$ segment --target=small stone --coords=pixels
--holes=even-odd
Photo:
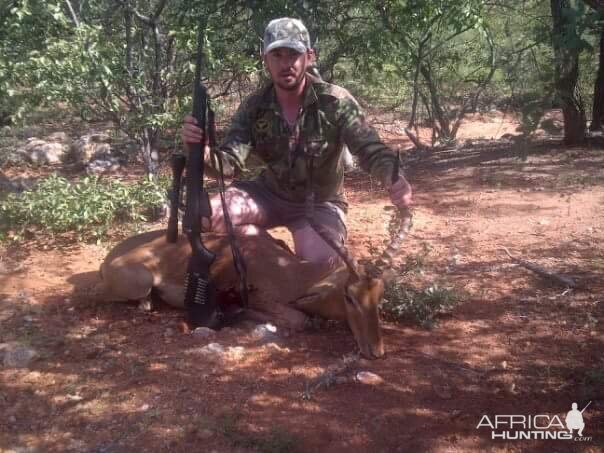
[[[383,378],[376,374],[371,372],[365,371],[361,371],[356,374],[355,379],[357,382],[368,385],[376,385],[380,384],[384,382]]]
[[[174,329],[170,328],[167,328],[164,333],[164,337],[171,337],[173,336],[175,332]]]
[[[5,368],[27,368],[32,361],[38,357],[38,353],[32,349],[17,343],[4,343],[0,345],[0,353],[4,353],[3,363]]]
[[[67,396],[66,394],[66,399],[70,400],[71,401],[80,401],[84,398],[80,395],[75,394],[73,395],[68,394]]]
[[[214,436],[214,432],[212,430],[208,429],[203,429],[197,432],[197,437],[201,439],[208,439]]]
[[[264,345],[265,348],[268,349],[278,352],[286,352],[286,353],[290,352],[290,349],[288,348],[284,348],[273,342],[272,342]]]
[[[145,313],[151,312],[153,307],[152,303],[150,300],[146,299],[140,301],[138,307],[139,310]]]
[[[8,421],[13,424],[17,421],[15,416],[13,415],[12,415],[8,417]]]
[[[149,410],[150,406],[149,404],[144,404],[138,409],[141,411],[145,411]]]
[[[216,332],[214,330],[207,327],[197,327],[190,333],[194,336],[201,338],[208,339],[213,338],[216,336]]]
[[[224,347],[221,344],[217,343],[209,343],[209,344],[201,348],[200,348],[199,352],[203,354],[217,355],[222,356],[224,355],[225,351]]]
[[[256,340],[264,342],[273,341],[277,337],[276,333],[278,329],[273,325],[268,323],[266,324],[259,325],[251,332],[251,337]]]

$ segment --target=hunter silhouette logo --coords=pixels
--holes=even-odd
[[[567,413],[564,424],[559,416],[543,414],[533,415],[497,415],[493,416],[483,415],[475,429],[487,427],[491,429],[491,439],[514,440],[560,440],[591,441],[592,437],[584,437],[583,432],[585,425],[583,417],[583,413],[591,403],[591,401],[579,412],[577,403],[572,403],[572,409]],[[577,430],[577,436],[572,435],[574,430]]]
[[[582,437],[585,424],[583,420],[583,413],[591,403],[591,400],[581,411],[577,410],[578,405],[575,403],[572,404],[572,409],[568,413],[565,420],[567,428],[572,435],[574,429],[578,429],[578,436]]]

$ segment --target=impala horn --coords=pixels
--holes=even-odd
[[[381,277],[385,279],[390,279],[385,276],[387,270],[391,273],[394,259],[400,254],[402,244],[408,235],[412,226],[412,211],[408,208],[395,208],[389,223],[388,230],[390,234],[391,240],[389,244],[382,254],[373,265],[377,273],[377,277]],[[400,151],[396,152],[396,162],[393,168],[392,179],[392,184],[394,184],[399,180],[400,158]]]

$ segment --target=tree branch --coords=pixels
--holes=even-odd
[[[73,21],[77,29],[78,27],[79,29],[80,23],[70,1],[71,0],[65,0],[65,2],[68,8]]]
[[[131,6],[129,1],[121,0],[116,0],[117,2],[127,9],[133,14],[142,22],[146,24],[146,25],[153,26],[154,22],[155,21],[150,18],[142,14],[135,8]]]
[[[167,0],[161,0],[158,5],[153,15],[152,21],[155,22],[158,20],[165,7],[167,3]]]

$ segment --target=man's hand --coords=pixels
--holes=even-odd
[[[182,128],[181,129],[181,138],[187,153],[190,152],[190,144],[196,144],[201,143],[202,137],[202,133],[201,129],[197,126],[197,121],[192,115],[187,115],[184,119]]]
[[[197,125],[196,119],[190,115],[185,116],[181,130],[181,137],[187,156],[191,151],[190,145],[193,144],[200,143],[202,139],[202,131]],[[205,169],[205,174],[209,177],[218,178],[219,174],[217,168],[216,157],[213,162],[211,162],[210,155],[210,149],[207,143],[207,137],[206,139],[206,144],[204,147],[204,161],[207,165]],[[235,170],[232,164],[226,159],[222,159],[224,176],[227,178],[234,178]]]
[[[181,129],[181,137],[187,156],[191,151],[190,144],[197,144],[201,142],[202,138],[202,133],[201,129],[197,125],[197,121],[192,115],[187,115],[184,119],[182,128]],[[207,144],[207,137],[206,140],[206,144],[204,147],[204,161],[208,164],[210,160],[209,156],[210,152],[209,147]]]
[[[411,186],[402,174],[400,174],[398,180],[393,184],[389,187],[389,191],[390,197],[392,204],[399,208],[409,208],[412,204],[412,190]]]

